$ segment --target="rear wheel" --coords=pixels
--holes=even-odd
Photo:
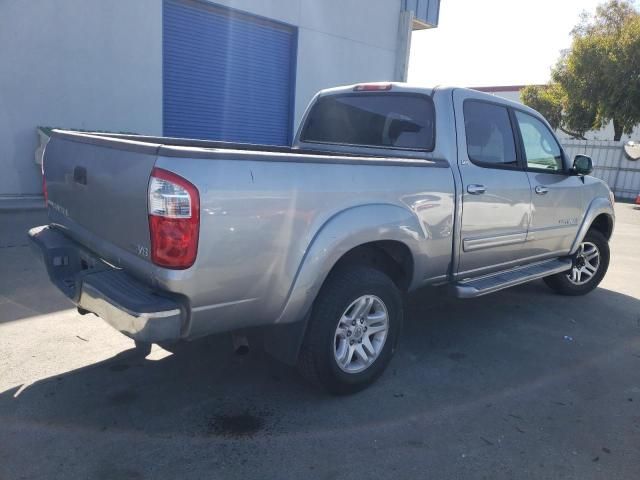
[[[345,265],[329,277],[314,304],[299,359],[298,368],[305,377],[335,394],[345,394],[357,392],[372,383],[385,369],[392,357],[403,318],[402,299],[399,289],[387,275],[370,267],[358,265]]]
[[[590,230],[585,237],[574,256],[571,270],[548,277],[544,279],[548,286],[560,294],[572,296],[583,295],[595,289],[601,281],[606,273],[608,268],[610,256],[609,246],[607,240],[601,233],[596,230]]]

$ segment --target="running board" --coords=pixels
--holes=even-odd
[[[523,266],[489,275],[457,282],[454,286],[457,298],[474,298],[551,275],[566,271],[572,268],[572,263],[571,259],[554,259],[551,260]]]

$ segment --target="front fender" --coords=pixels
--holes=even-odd
[[[598,197],[591,201],[584,216],[581,224],[573,243],[569,254],[572,255],[578,250],[580,244],[583,240],[594,221],[599,215],[604,214],[610,217],[613,226],[615,222],[615,214],[613,206],[608,198]]]
[[[345,253],[358,246],[375,241],[388,240],[399,241],[407,246],[414,257],[414,272],[411,284],[413,285],[417,282],[422,271],[421,265],[424,260],[422,250],[428,234],[413,213],[407,209],[393,204],[371,204],[348,208],[338,213],[329,219],[317,232],[306,251],[297,273],[287,301],[277,323],[287,323],[302,319],[309,310],[323,283],[332,268]]]

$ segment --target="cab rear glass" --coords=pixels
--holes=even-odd
[[[331,95],[320,97],[312,107],[301,135],[301,141],[309,143],[337,144],[369,147],[429,151],[433,150],[435,137],[435,109],[431,97],[422,94],[385,92],[375,93],[360,93]]]

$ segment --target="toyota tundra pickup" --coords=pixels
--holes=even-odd
[[[396,346],[403,317],[403,293],[431,285],[449,284],[454,295],[469,299],[540,278],[563,295],[584,295],[596,287],[608,270],[610,238],[614,227],[613,195],[603,182],[589,175],[593,166],[590,157],[568,158],[545,119],[538,112],[519,104],[466,88],[420,88],[398,83],[370,83],[320,91],[310,103],[291,148],[170,138],[55,131],[46,149],[43,171],[50,224],[30,229],[29,237],[44,261],[51,280],[83,313],[93,312],[145,349],[153,342],[171,348],[173,343],[222,332],[260,332],[267,352],[298,367],[304,375],[334,393],[352,393],[371,383],[387,367]]]

